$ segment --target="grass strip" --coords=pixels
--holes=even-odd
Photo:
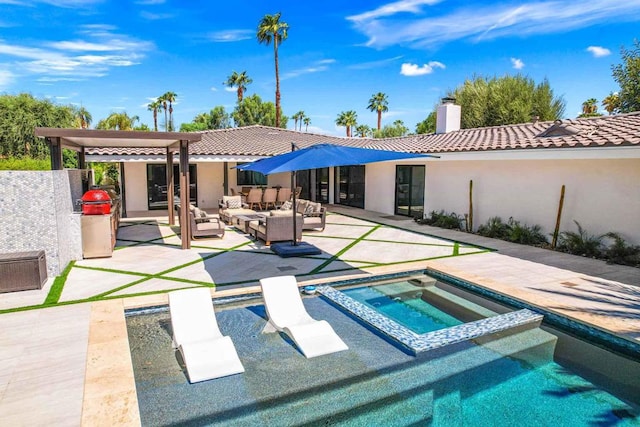
[[[66,267],[62,273],[62,274],[56,277],[49,292],[42,305],[46,306],[53,305],[58,303],[68,276],[71,270],[75,264],[75,261],[71,261]]]
[[[319,266],[313,269],[309,274],[315,274],[321,272],[323,268],[327,266],[333,262],[350,249],[358,243],[381,227],[381,225],[376,226],[359,237],[339,251],[328,260],[323,263]]]

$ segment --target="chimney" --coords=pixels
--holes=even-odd
[[[461,107],[455,104],[455,98],[442,98],[442,104],[437,107],[436,126],[436,134],[440,134],[460,130],[461,126]]]

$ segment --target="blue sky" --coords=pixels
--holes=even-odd
[[[611,75],[611,65],[620,63],[620,47],[631,48],[634,38],[639,38],[640,0],[542,1],[477,1],[431,0],[367,1],[269,2],[249,0],[238,2],[155,0],[119,1],[81,0],[0,0],[0,91],[12,94],[26,92],[64,104],[84,105],[93,115],[94,123],[114,111],[125,111],[152,127],[152,115],[145,107],[151,100],[169,90],[178,94],[174,115],[177,126],[220,104],[232,112],[237,95],[222,84],[233,71],[245,71],[253,80],[246,94],[257,94],[267,101],[274,101],[275,82],[272,46],[258,45],[254,33],[263,15],[279,12],[290,27],[289,37],[279,49],[283,114],[290,115],[302,109],[311,120],[310,131],[344,136],[346,130],[335,126],[335,119],[341,111],[356,110],[359,123],[376,126],[376,114],[365,109],[371,96],[379,91],[388,94],[389,112],[383,115],[383,125],[400,119],[412,130],[425,118],[444,94],[474,75],[489,76],[522,73],[539,82],[546,77],[557,95],[562,95],[567,103],[566,118],[578,116],[583,101],[592,97],[600,100],[618,87]]]

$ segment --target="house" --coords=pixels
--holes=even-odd
[[[619,232],[628,242],[640,244],[640,113],[468,129],[460,130],[460,107],[448,102],[438,107],[438,128],[436,133],[384,139],[348,138],[305,133],[259,125],[201,132],[201,140],[189,145],[191,201],[204,208],[216,208],[218,199],[232,188],[238,190],[246,185],[289,186],[289,174],[266,176],[235,170],[236,164],[288,152],[294,142],[299,148],[318,143],[326,143],[400,151],[436,154],[439,158],[302,171],[296,176],[303,189],[303,197],[322,202],[353,206],[392,215],[422,216],[436,209],[463,215],[469,212],[470,184],[472,180],[474,228],[496,215],[506,220],[510,217],[524,223],[541,225],[545,233],[551,233],[555,227],[561,190],[565,185],[565,192],[560,230],[575,230],[575,219],[590,233],[598,235],[611,231]],[[122,162],[124,174],[123,191],[128,213],[166,208],[166,154],[162,150],[150,148],[91,148],[86,151],[86,161]]]

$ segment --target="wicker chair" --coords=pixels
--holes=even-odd
[[[249,192],[246,198],[246,205],[247,203],[249,209],[253,209],[256,204],[261,211],[262,207],[262,190],[258,188],[254,188],[249,191]]]
[[[265,189],[262,197],[262,201],[265,210],[268,210],[270,205],[275,209],[276,208],[277,194],[277,189],[273,188],[269,188]]]
[[[288,215],[267,216],[262,220],[258,221],[254,221],[249,224],[249,232],[258,239],[264,240],[268,246],[275,241],[291,241],[293,232],[292,217],[290,210]],[[298,214],[296,216],[296,240],[301,240],[303,220],[302,215]]]
[[[196,211],[189,211],[191,239],[194,240],[198,238],[209,237],[223,237],[225,232],[225,227],[219,218],[209,215],[196,217]]]

